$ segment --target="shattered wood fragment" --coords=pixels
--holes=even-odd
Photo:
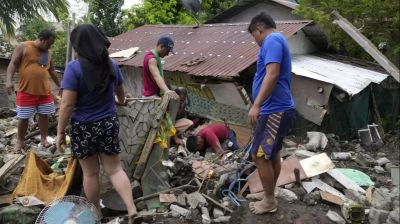
[[[8,137],[9,137],[17,133],[17,128],[12,128],[14,129],[7,130],[5,136]]]
[[[7,205],[12,204],[12,200],[13,198],[12,194],[7,194],[5,195],[1,195],[0,198],[0,207],[4,207],[2,206]]]
[[[17,155],[12,159],[11,159],[0,168],[0,182],[1,182],[9,176],[14,171],[19,167],[17,166],[25,157],[25,155]]]
[[[160,202],[163,203],[170,203],[177,202],[177,199],[175,195],[173,194],[160,194],[159,197]]]
[[[320,191],[320,195],[323,201],[324,200],[330,202],[334,204],[339,205],[341,206],[344,202],[341,198],[328,192],[322,191]]]

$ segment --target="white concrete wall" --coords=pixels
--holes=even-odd
[[[220,23],[229,23],[246,22],[250,22],[253,17],[261,12],[265,12],[270,15],[273,19],[277,21],[292,20],[301,20],[303,19],[299,16],[291,14],[291,9],[288,8],[275,3],[269,2],[262,2],[250,7],[235,15],[232,15],[232,17],[224,19],[225,20],[220,21]]]
[[[317,49],[313,43],[307,38],[302,30],[300,31],[288,38],[288,44],[292,55],[295,54],[307,54],[315,52]]]

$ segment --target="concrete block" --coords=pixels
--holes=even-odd
[[[329,210],[327,214],[326,215],[329,220],[337,224],[346,224],[346,222],[344,218],[340,215],[337,213],[333,211]]]
[[[211,220],[216,223],[233,223],[231,222],[230,222],[231,216],[222,216],[216,219]]]
[[[379,174],[385,173],[385,169],[383,167],[379,165],[380,166],[374,166],[374,171]]]
[[[213,215],[215,219],[219,219],[217,218],[224,216],[224,212],[221,210],[217,208],[214,208],[213,211]]]
[[[376,161],[369,155],[365,153],[358,153],[355,159],[356,163],[362,166],[367,167],[371,167],[375,165]]]
[[[189,210],[188,210],[177,205],[172,204],[170,207],[170,209],[172,213],[173,216],[177,217],[182,216],[186,217],[189,213]]]
[[[354,190],[349,189],[345,189],[344,191],[346,198],[347,198],[360,204],[366,206],[368,204],[367,197],[359,192]]]
[[[390,160],[385,157],[381,157],[383,158],[379,158],[377,161],[376,159],[376,163],[380,166],[382,166],[388,163],[390,163]]]
[[[380,224],[385,223],[385,222],[388,218],[390,212],[386,210],[382,210],[373,208],[369,210],[369,223],[372,224]]]
[[[372,207],[373,207],[377,209],[388,210],[389,212],[392,208],[391,196],[390,192],[380,188],[379,189],[375,189],[374,193],[372,195],[372,203],[371,201]]]
[[[396,208],[392,211],[390,212],[386,221],[386,224],[400,224],[400,210],[398,206],[397,208]]]
[[[208,204],[206,200],[201,194],[202,193],[197,192],[193,192],[193,193],[187,195],[187,201],[191,209],[192,208],[200,208],[206,206]]]
[[[211,220],[208,209],[206,208],[208,207],[201,207],[202,215],[202,223],[205,224],[210,224],[211,222]]]

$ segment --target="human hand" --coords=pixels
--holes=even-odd
[[[175,91],[169,90],[168,90],[163,94],[166,95],[171,99],[176,100],[180,99],[179,98],[179,96]]]
[[[259,116],[260,110],[261,109],[257,106],[253,105],[250,110],[248,114],[248,124],[252,127],[254,127],[256,123]]]
[[[6,82],[6,85],[5,85],[7,93],[9,94],[7,95],[11,95],[14,91],[14,84],[11,82]]]
[[[64,153],[64,148],[63,146],[66,142],[66,136],[64,131],[57,133],[56,144],[57,151]]]
[[[117,105],[122,106],[126,106],[127,105],[127,101],[125,97],[123,102],[121,102],[119,101],[117,96],[115,96],[115,101]]]

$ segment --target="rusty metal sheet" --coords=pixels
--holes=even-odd
[[[164,70],[184,72],[196,76],[231,77],[238,76],[240,72],[257,61],[258,46],[251,35],[247,32],[248,23],[235,23],[233,24],[205,24],[196,29],[191,26],[175,25],[145,25],[110,39],[111,44],[110,53],[116,52],[134,47],[139,47],[138,55],[131,59],[119,63],[123,65],[138,67],[142,67],[143,60],[145,53],[155,47],[159,37],[163,35],[168,35],[172,37],[175,43],[175,48],[176,54],[164,58],[165,61]],[[287,38],[291,36],[313,21],[308,20],[302,20],[298,21],[277,21],[277,32],[281,32]],[[204,56],[204,60],[200,63],[190,66],[184,65],[188,62]]]

